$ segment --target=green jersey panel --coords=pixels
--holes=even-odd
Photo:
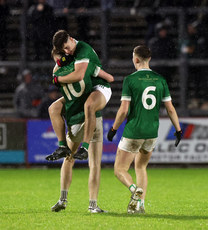
[[[91,76],[94,72],[96,67],[93,63],[89,63],[83,80],[81,81],[70,84],[62,84],[60,90],[66,101],[65,106],[65,115],[68,127],[74,124],[82,123],[84,120],[84,105],[88,97],[92,91],[93,90],[92,85]],[[74,71],[74,61],[67,66],[65,66],[59,69],[55,72],[55,75],[60,76],[64,76]],[[96,117],[101,116],[100,112],[96,112]]]
[[[158,136],[159,120],[159,112],[162,101],[167,101],[171,100],[169,89],[165,79],[160,75],[150,70],[146,69],[144,70],[140,70],[126,77],[123,82],[122,96],[121,100],[125,100],[130,101],[130,109],[129,107],[127,122],[124,129],[123,136],[127,138],[134,139],[144,139],[155,138]]]
[[[78,41],[75,52],[74,51],[75,64],[77,63],[86,62],[90,62],[95,64],[96,66],[101,68],[101,64],[98,56],[92,47],[88,44],[84,42],[80,41]],[[101,78],[97,77],[92,77],[92,82],[93,86],[100,85],[102,85],[106,87],[110,88],[110,84],[105,80]],[[94,76],[94,74],[91,75]]]

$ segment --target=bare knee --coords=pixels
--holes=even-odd
[[[90,170],[96,170],[97,171],[101,169],[101,165],[97,164],[90,164],[89,167]]]
[[[54,111],[54,107],[52,103],[48,108],[48,112],[50,117],[53,115],[55,110]]]
[[[139,164],[135,165],[135,170],[146,170],[147,166],[146,164],[142,165],[144,164]]]
[[[74,161],[75,163],[74,159],[69,158],[71,157],[67,157],[65,158],[64,159],[64,160],[62,164],[62,168],[65,169],[63,168],[68,169],[72,169],[74,165]]]
[[[48,111],[50,116],[56,115],[57,114],[61,114],[63,108],[63,104],[59,101],[56,101],[54,102],[49,106]]]
[[[85,112],[90,113],[95,113],[96,111],[96,109],[94,105],[91,101],[87,101],[84,105],[84,108]]]

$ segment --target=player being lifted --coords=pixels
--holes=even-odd
[[[93,85],[92,83],[96,76],[98,74],[107,79],[108,80],[112,80],[112,76],[102,70],[97,70],[97,66],[93,63],[89,61],[85,75],[82,81],[71,84],[61,84],[60,89],[65,98],[59,99],[57,103],[65,104],[65,117],[67,122],[68,130],[67,137],[68,145],[71,151],[72,155],[77,149],[79,145],[83,138],[84,112],[84,104],[89,96],[93,89]],[[98,111],[96,114],[96,131],[93,132],[93,137],[90,142],[89,153],[89,166],[90,170],[89,181],[89,198],[90,198],[88,210],[92,213],[106,212],[97,206],[97,200],[99,188],[100,180],[100,168],[102,152],[103,129],[102,124],[102,119],[101,115]],[[50,209],[57,212],[61,210],[66,208],[67,202],[68,190],[70,186],[72,179],[72,170],[74,161],[70,156],[64,159],[61,170],[61,195],[59,201]],[[63,76],[68,74],[74,71],[75,66],[75,62],[72,57],[72,61],[68,60],[68,62],[66,66],[59,68],[55,65],[54,71],[57,76]],[[52,53],[56,61],[58,56],[54,49]],[[62,60],[71,59],[65,56],[60,59]],[[51,155],[45,158],[50,160]],[[64,64],[58,60],[59,65]],[[92,79],[91,76],[95,76]]]
[[[56,85],[65,84],[69,84],[77,82],[82,81],[87,69],[90,62],[96,65],[95,75],[97,76],[98,71],[101,78],[103,73],[107,74],[101,70],[100,72],[101,65],[100,61],[97,55],[90,45],[80,41],[77,41],[73,38],[64,30],[60,30],[54,35],[53,39],[53,43],[54,49],[56,53],[64,53],[68,55],[73,55],[74,61],[74,71],[71,73],[61,77],[56,75],[54,78],[54,82]],[[85,115],[84,136],[82,145],[78,152],[74,154],[73,158],[82,160],[88,158],[88,151],[89,143],[95,129],[96,123],[96,117],[95,112],[103,109],[109,100],[111,96],[111,91],[109,83],[105,80],[98,77],[93,79],[93,91],[90,95],[85,104],[85,110],[84,108]],[[57,135],[59,142],[59,148],[53,153],[46,158],[49,160],[56,160],[66,156],[69,156],[71,151],[67,146],[65,137],[64,126],[64,122],[60,114],[61,109],[63,108],[63,104],[61,100],[60,100],[49,109],[50,118],[51,118],[54,130]],[[113,81],[112,75],[108,74],[108,81]]]
[[[159,120],[159,110],[162,102],[164,102],[165,107],[172,123],[177,131],[175,132],[176,140],[175,147],[179,144],[182,134],[177,114],[175,109],[171,101],[171,97],[169,91],[166,81],[162,76],[152,71],[149,67],[149,62],[151,58],[151,51],[145,46],[136,46],[133,51],[133,62],[137,71],[124,78],[122,91],[121,104],[116,116],[114,124],[108,133],[108,140],[111,142],[117,130],[128,114],[127,122],[124,129],[123,135],[118,146],[114,168],[114,172],[117,178],[127,187],[128,187],[132,194],[127,210],[128,213],[145,213],[144,200],[146,195],[147,185],[147,174],[146,169],[154,148],[155,147],[158,134]],[[133,161],[136,175],[136,182],[135,184],[131,176],[128,172],[130,166]]]

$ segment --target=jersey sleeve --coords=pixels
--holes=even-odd
[[[127,101],[131,101],[131,91],[129,87],[128,78],[126,78],[128,77],[124,78],[123,84],[122,91],[121,101],[126,100]]]
[[[98,77],[98,75],[100,71],[101,67],[97,66],[96,65],[93,75],[93,77]]]
[[[169,89],[167,83],[165,79],[163,83],[164,90],[163,95],[162,102],[171,101],[172,99],[170,95]]]

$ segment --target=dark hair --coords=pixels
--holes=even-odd
[[[53,46],[57,52],[63,52],[63,47],[64,43],[66,43],[69,37],[69,33],[68,35],[67,31],[63,30],[60,30],[56,32],[53,37]]]
[[[147,59],[151,57],[151,53],[150,49],[146,46],[145,45],[141,45],[136,47],[135,47],[133,51],[137,56],[143,59]]]

